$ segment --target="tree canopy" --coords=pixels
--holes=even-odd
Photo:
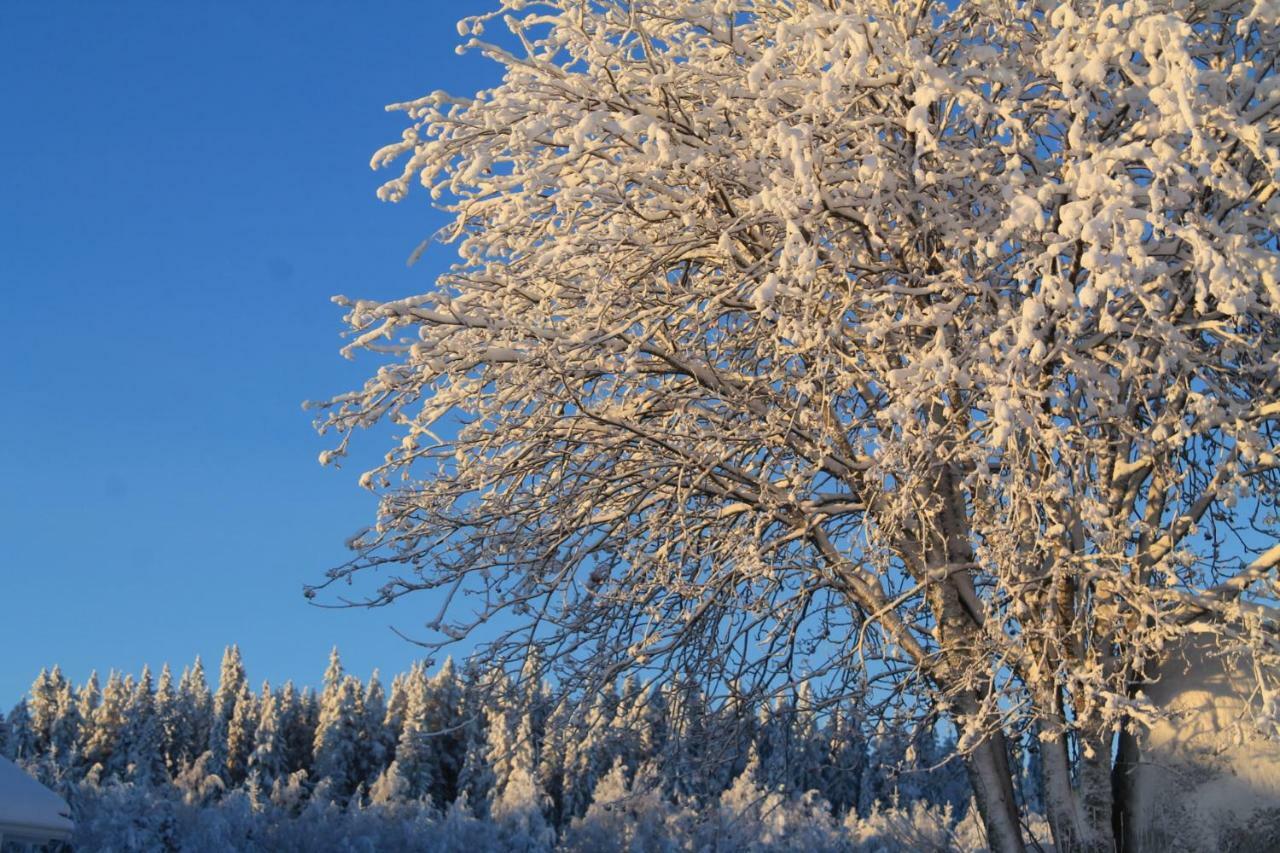
[[[1004,738],[1029,729],[1042,739],[1047,813],[1060,849],[1112,849],[1112,762],[1132,760],[1136,727],[1161,715],[1142,690],[1149,669],[1190,632],[1203,633],[1258,672],[1258,724],[1276,723],[1274,580],[1280,364],[1278,9],[1268,2],[892,3],[875,0],[506,0],[499,11],[461,22],[465,45],[502,63],[503,82],[468,99],[439,92],[400,105],[409,127],[372,162],[401,169],[379,194],[399,202],[419,183],[454,219],[439,236],[456,244],[459,260],[425,293],[387,302],[345,299],[351,354],[374,352],[380,367],[362,388],[327,402],[320,426],[341,436],[321,462],[340,459],[354,430],[389,420],[400,440],[360,482],[381,495],[377,520],[329,583],[384,569],[370,603],[385,604],[415,590],[438,590],[446,605],[428,625],[455,638],[509,610],[520,619],[491,646],[499,658],[537,647],[578,685],[602,684],[627,667],[682,674],[760,694],[810,679],[822,690],[905,696],[956,723],[994,850],[1021,849]],[[487,42],[483,30],[501,16],[509,33]]]

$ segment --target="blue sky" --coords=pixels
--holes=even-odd
[[[340,313],[330,295],[395,296],[424,291],[449,254],[436,248],[411,270],[404,259],[441,220],[420,195],[396,207],[375,200],[381,176],[366,167],[373,150],[398,137],[404,120],[381,106],[441,88],[466,95],[497,81],[497,68],[476,55],[455,56],[456,18],[491,6],[481,0],[450,3],[9,3],[0,12],[0,88],[7,94],[0,146],[0,290],[4,297],[0,477],[0,706],[11,706],[42,666],[57,663],[78,682],[92,669],[137,671],[144,662],[186,664],[199,652],[213,671],[225,643],[239,642],[252,680],[317,682],[333,643],[356,673],[403,670],[418,653],[388,627],[414,632],[431,608],[421,599],[378,611],[325,611],[306,604],[300,590],[345,556],[342,540],[372,518],[374,498],[356,487],[357,468],[323,469],[315,462],[322,443],[299,404],[349,389],[371,366],[339,358]]]

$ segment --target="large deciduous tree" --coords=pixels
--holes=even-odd
[[[1133,728],[1161,714],[1142,689],[1150,669],[1188,632],[1204,633],[1259,672],[1258,722],[1274,719],[1274,617],[1262,604],[1280,556],[1274,537],[1280,378],[1278,7],[1264,2],[892,3],[880,0],[506,0],[501,11],[462,22],[466,45],[502,63],[502,83],[467,99],[438,92],[400,105],[410,126],[372,165],[403,164],[380,195],[399,202],[417,182],[450,213],[459,259],[427,293],[387,302],[342,299],[353,336],[345,352],[373,351],[381,364],[362,389],[332,399],[321,422],[341,440],[321,461],[340,459],[353,430],[389,420],[400,440],[362,482],[381,494],[377,520],[330,582],[382,567],[374,604],[427,588],[477,607],[448,608],[429,625],[455,637],[507,609],[523,619],[491,646],[500,657],[537,644],[550,664],[601,683],[628,667],[702,678],[747,693],[811,678],[823,689],[891,690],[955,721],[993,850],[1022,849],[1005,737],[1030,730],[1039,736],[1046,808],[1060,851],[1112,848],[1113,770],[1134,758]],[[502,13],[509,33],[487,44],[482,30]]]

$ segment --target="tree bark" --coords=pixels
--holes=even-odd
[[[1135,774],[1140,758],[1139,742],[1136,734],[1121,729],[1112,781],[1113,800],[1112,809],[1113,833],[1117,851],[1121,853],[1136,853],[1141,848],[1134,813]]]
[[[1048,741],[1041,741],[1041,771],[1045,813],[1050,826],[1056,850],[1065,853],[1084,849],[1084,840],[1087,834],[1071,779],[1071,770],[1066,735],[1060,733]]]
[[[987,736],[968,756],[966,766],[975,795],[975,802],[982,818],[991,853],[1024,853],[1025,848],[1022,837],[1017,804],[1015,800],[1006,741],[1003,732],[997,730]]]

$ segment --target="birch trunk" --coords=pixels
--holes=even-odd
[[[1065,853],[1085,849],[1084,844],[1087,832],[1071,780],[1071,771],[1065,734],[1059,734],[1050,740],[1041,742],[1041,770],[1045,815],[1049,822],[1056,850]]]
[[[1007,744],[1003,733],[998,730],[985,738],[968,756],[967,765],[968,775],[975,794],[975,800],[983,821],[992,853],[1023,853],[1024,847],[1008,758]]]

